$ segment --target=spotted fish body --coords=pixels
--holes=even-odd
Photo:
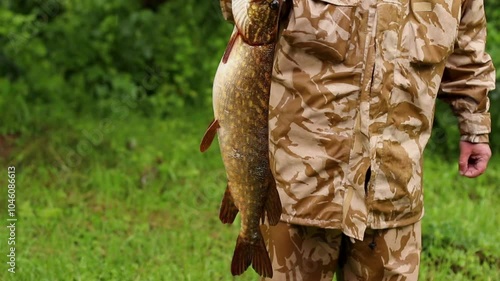
[[[219,66],[214,80],[213,101],[215,119],[207,131],[201,145],[201,151],[207,149],[217,130],[222,157],[228,180],[228,185],[221,205],[220,218],[223,223],[232,223],[239,211],[241,218],[241,227],[230,268],[233,275],[241,274],[251,265],[261,276],[272,277],[272,266],[260,230],[260,222],[267,215],[268,222],[273,225],[280,221],[281,205],[273,176],[269,166],[268,133],[268,116],[269,100],[274,54],[281,0],[233,0],[233,12],[236,24],[228,46]]]

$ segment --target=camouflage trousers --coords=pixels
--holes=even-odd
[[[398,281],[402,280],[409,281],[416,281],[418,277],[421,247],[421,225],[420,221],[412,225],[396,228],[377,230],[367,230],[363,241],[355,240],[346,236],[340,230],[326,229],[307,226],[293,225],[282,222],[275,226],[262,225],[262,230],[273,265],[273,278],[260,280],[315,281],[331,281],[336,272],[338,281],[365,280],[381,281],[385,280]]]

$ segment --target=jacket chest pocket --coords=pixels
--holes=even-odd
[[[455,41],[457,37],[461,10],[461,0],[409,0],[409,12],[404,24],[402,32],[402,41],[403,53],[409,58],[410,62],[418,64],[435,64],[444,61],[453,50]]]
[[[305,52],[321,60],[335,62],[339,62],[343,61],[349,48],[349,42],[353,30],[355,11],[361,0],[293,0],[293,9],[287,26],[283,31],[282,36],[290,46],[301,49]]]

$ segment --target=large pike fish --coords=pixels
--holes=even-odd
[[[235,23],[235,27],[227,48],[220,63],[214,80],[213,93],[213,103],[215,119],[207,130],[200,146],[202,152],[207,149],[218,132],[219,143],[228,181],[228,185],[221,204],[219,218],[224,223],[232,223],[239,211],[241,218],[241,228],[237,239],[231,266],[231,274],[240,275],[251,265],[259,275],[272,278],[272,266],[260,229],[260,222],[267,216],[269,224],[274,225],[278,223],[281,213],[281,204],[269,163],[268,136],[268,108],[275,47],[278,35],[278,23],[283,0],[232,0],[232,7]]]

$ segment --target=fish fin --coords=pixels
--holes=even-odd
[[[266,246],[263,239],[260,239],[260,240],[259,244],[255,247],[254,252],[254,254],[252,260],[252,267],[260,276],[272,278],[273,274],[272,264],[270,260],[269,255],[267,251]]]
[[[240,275],[245,272],[251,263],[253,269],[261,276],[266,277],[272,277],[273,274],[271,262],[262,236],[259,231],[259,240],[256,245],[244,240],[241,236],[238,236],[234,253],[231,265],[231,272],[233,276]]]
[[[233,33],[229,41],[223,56],[222,58],[222,62],[225,64],[226,64],[229,58],[230,54],[239,35],[239,32],[237,31]]]
[[[220,209],[219,216],[220,221],[225,224],[232,224],[234,221],[236,216],[239,211],[235,204],[229,188],[229,186],[228,185],[224,194]]]
[[[278,191],[277,192],[276,183],[273,177],[268,188],[268,193],[264,208],[265,208],[265,212],[267,215],[268,221],[270,225],[276,225],[280,220],[281,215],[282,211],[282,207]]]
[[[208,127],[204,135],[200,145],[200,150],[201,152],[205,152],[210,146],[217,132],[217,129],[220,128],[218,121],[219,120],[214,119]]]

